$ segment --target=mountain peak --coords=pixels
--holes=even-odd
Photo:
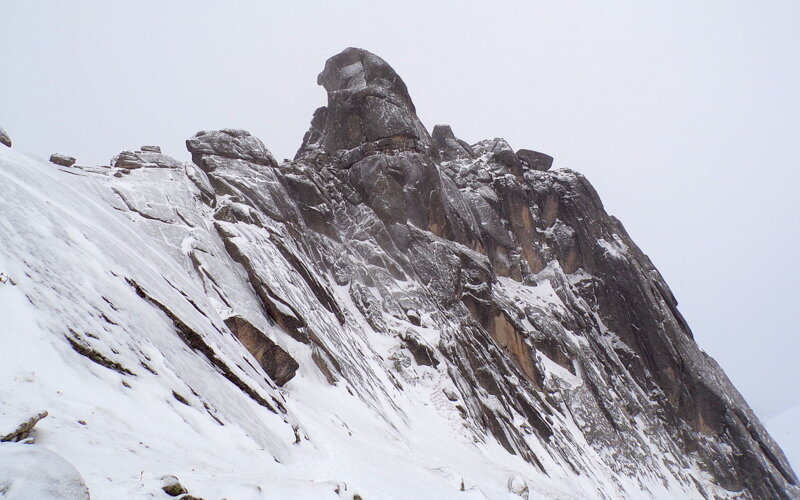
[[[350,150],[367,145],[379,149],[411,149],[426,150],[431,144],[430,136],[419,119],[405,83],[390,65],[380,57],[366,50],[350,47],[328,59],[323,70],[318,76],[317,83],[326,89],[328,96],[327,107],[318,109],[312,121],[312,127],[306,135],[301,151],[320,149],[325,153],[332,154],[342,150]]]

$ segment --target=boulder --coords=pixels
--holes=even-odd
[[[186,147],[192,155],[193,162],[202,168],[204,167],[203,157],[208,155],[239,159],[260,165],[276,167],[277,163],[272,154],[259,139],[251,135],[248,131],[235,129],[223,129],[214,131],[200,131],[186,141]]]
[[[50,156],[50,162],[59,165],[68,167],[74,165],[76,161],[76,158],[61,154],[55,153]]]
[[[187,490],[182,486],[177,478],[173,475],[166,475],[161,478],[161,487],[164,492],[169,496],[176,497],[187,493]]]
[[[542,171],[546,171],[551,168],[554,158],[546,154],[527,149],[520,149],[516,152],[516,156],[527,166],[532,169]]]
[[[226,318],[225,322],[228,327],[247,350],[252,354],[276,385],[282,386],[294,377],[299,366],[297,362],[292,356],[244,318],[239,316]]]
[[[142,168],[179,168],[184,164],[179,161],[169,156],[160,153],[159,147],[153,146],[143,146],[143,148],[149,148],[134,152],[130,151],[123,151],[112,158],[110,164],[116,168],[127,170]],[[159,151],[154,151],[157,148]]]

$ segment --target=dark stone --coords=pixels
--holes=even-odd
[[[402,336],[404,342],[406,347],[412,354],[416,363],[419,365],[424,365],[434,367],[438,366],[439,362],[432,348],[419,338],[414,335],[407,334]]]
[[[12,143],[10,138],[6,132],[1,126],[0,129],[0,144],[2,144],[8,147],[12,147]]]
[[[535,170],[546,171],[551,168],[553,161],[553,157],[542,153],[526,149],[520,149],[516,152],[516,156],[527,166]]]
[[[183,487],[175,476],[168,475],[161,478],[162,485],[162,489],[168,496],[176,497],[187,493],[187,490]]]
[[[489,150],[491,157],[494,161],[510,168],[514,173],[521,174],[521,162],[507,142],[501,138],[496,138]]]
[[[61,154],[55,153],[50,156],[50,162],[59,165],[67,167],[74,165],[77,160],[73,157],[68,156]]]

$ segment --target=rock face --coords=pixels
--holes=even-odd
[[[419,120],[405,84],[386,62],[365,50],[349,48],[328,60],[317,81],[328,93],[328,105],[317,110],[294,160],[278,163],[261,141],[242,130],[203,131],[186,141],[193,163],[182,163],[149,148],[118,154],[111,165],[130,173],[120,178],[91,170],[74,182],[93,182],[91,192],[107,190],[110,222],[122,211],[137,247],[148,259],[104,274],[125,275],[127,308],[140,307],[161,320],[149,319],[146,328],[125,327],[111,291],[98,300],[64,282],[70,302],[114,322],[107,334],[69,335],[125,369],[116,374],[143,380],[164,372],[191,380],[187,366],[209,366],[225,383],[192,381],[180,404],[202,408],[217,422],[241,426],[249,436],[264,433],[247,412],[275,415],[293,429],[294,447],[286,451],[268,436],[258,443],[291,464],[317,454],[326,438],[312,426],[303,408],[324,392],[345,388],[347,401],[386,425],[386,446],[420,427],[442,429],[433,454],[452,445],[461,451],[437,455],[440,463],[450,463],[456,455],[474,453],[481,457],[482,478],[431,466],[452,492],[478,489],[491,499],[510,494],[551,498],[798,498],[797,478],[782,453],[717,364],[697,346],[667,284],[615,217],[608,215],[592,185],[576,171],[551,169],[552,157],[526,149],[515,150],[501,137],[470,144],[458,139],[449,126],[437,125],[430,136]],[[171,348],[177,361],[146,354],[137,345],[162,342],[158,328],[170,330],[188,349]],[[331,429],[362,437],[372,428],[360,419]],[[359,463],[376,462],[381,469],[397,466],[379,452]],[[117,242],[101,247],[111,256],[132,244]],[[52,278],[43,267],[25,274]],[[503,471],[493,490],[485,482]],[[324,467],[335,467],[347,450]],[[22,245],[19,259],[32,260]],[[43,304],[56,295],[42,292]],[[136,340],[125,348],[124,334]],[[336,413],[335,403],[321,413]]]
[[[328,106],[316,110],[311,128],[304,138],[301,152],[318,149],[327,154],[348,153],[352,156],[359,156],[377,151],[390,151],[396,149],[408,149],[425,150],[430,146],[431,137],[416,115],[416,111],[405,84],[390,66],[378,56],[360,49],[349,48],[327,61],[317,80],[328,93]]]

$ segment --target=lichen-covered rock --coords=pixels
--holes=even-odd
[[[187,493],[187,490],[182,486],[177,477],[173,475],[166,475],[161,478],[161,488],[168,496],[176,497]]]

